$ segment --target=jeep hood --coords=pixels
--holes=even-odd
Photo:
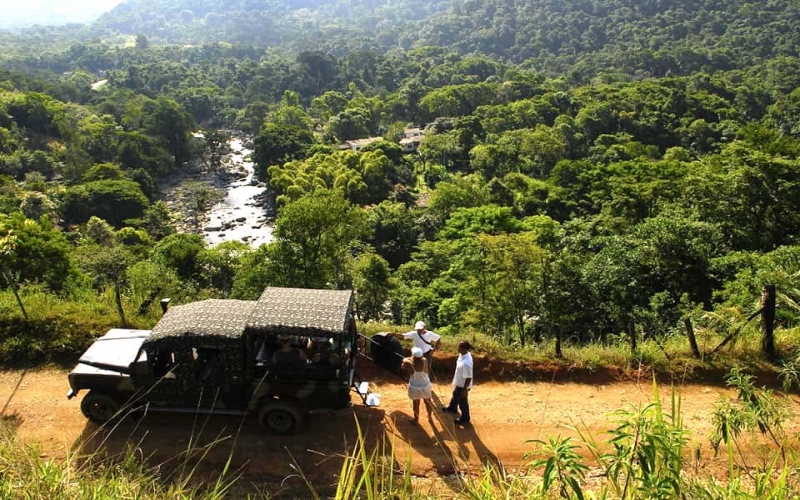
[[[151,331],[147,330],[117,329],[111,329],[104,335],[96,340],[84,353],[79,359],[79,363],[106,370],[128,373],[130,365],[136,358],[142,344]]]

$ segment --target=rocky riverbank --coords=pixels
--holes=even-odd
[[[272,241],[271,231],[276,211],[267,187],[264,183],[256,181],[250,155],[252,151],[252,141],[232,133],[230,142],[223,152],[219,168],[213,169],[199,161],[192,165],[184,172],[169,179],[161,187],[164,200],[171,212],[175,214],[176,226],[179,232],[202,234],[208,244],[212,246],[227,241],[241,241],[255,246]],[[195,214],[185,188],[191,181],[203,182],[224,193],[224,197],[222,201],[203,214]]]

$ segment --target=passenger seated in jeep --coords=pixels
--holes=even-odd
[[[174,352],[164,349],[159,349],[155,354],[153,362],[153,375],[156,377],[175,378],[175,375],[171,371],[176,365]]]
[[[270,347],[266,338],[260,342],[260,346],[256,354],[256,366],[261,367],[265,366],[271,361],[272,357],[273,348]]]
[[[303,373],[306,366],[306,356],[305,352],[292,346],[292,338],[287,336],[283,336],[279,338],[281,348],[272,355],[272,368],[278,376],[283,375],[297,376]]]
[[[311,374],[324,378],[331,378],[335,376],[335,372],[341,365],[340,357],[336,353],[332,351],[330,342],[326,341],[319,341],[314,343],[313,350],[314,351],[310,361],[309,369]]]
[[[220,370],[220,358],[221,354],[219,349],[209,348],[200,348],[195,351],[195,361],[199,380],[204,383],[215,382],[217,378],[221,375]]]

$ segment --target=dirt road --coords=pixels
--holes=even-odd
[[[371,444],[383,441],[394,448],[398,467],[408,467],[417,476],[448,475],[455,471],[479,473],[485,461],[501,461],[508,470],[525,469],[524,454],[535,449],[527,440],[575,434],[569,426],[586,427],[602,440],[603,432],[616,426],[610,413],[618,409],[630,409],[652,402],[653,384],[648,380],[597,385],[582,383],[477,383],[470,397],[474,425],[470,428],[454,427],[451,415],[437,411],[429,422],[423,413],[420,426],[412,425],[405,386],[393,380],[374,380],[374,390],[382,395],[380,408],[364,408],[356,396],[352,410],[311,415],[298,435],[282,438],[264,435],[253,418],[227,417],[196,417],[185,414],[150,414],[140,419],[127,418],[113,430],[98,429],[81,415],[78,398],[70,401],[64,396],[68,388],[66,370],[49,368],[32,370],[0,372],[0,400],[4,422],[12,426],[23,441],[40,445],[43,457],[62,457],[69,453],[91,453],[102,447],[114,453],[134,443],[152,463],[175,463],[190,455],[208,472],[220,471],[232,452],[233,466],[246,476],[265,481],[301,481],[296,475],[298,468],[317,484],[334,484],[341,465],[341,456],[351,450],[360,427]],[[681,414],[692,444],[702,448],[700,468],[724,465],[724,458],[713,459],[708,445],[714,407],[719,399],[735,397],[731,390],[716,386],[686,385],[675,388],[681,399]],[[437,380],[435,387],[437,406],[450,400],[449,381]],[[658,387],[666,408],[669,412],[670,386]],[[792,416],[792,429],[799,429],[797,417]]]

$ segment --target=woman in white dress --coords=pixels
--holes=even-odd
[[[412,357],[403,358],[403,366],[408,368],[413,372],[409,378],[408,391],[408,396],[412,400],[414,416],[411,423],[418,424],[420,401],[425,400],[428,419],[431,420],[431,405],[432,387],[428,371],[429,369],[427,360],[423,356],[422,348],[414,347],[411,349]]]

